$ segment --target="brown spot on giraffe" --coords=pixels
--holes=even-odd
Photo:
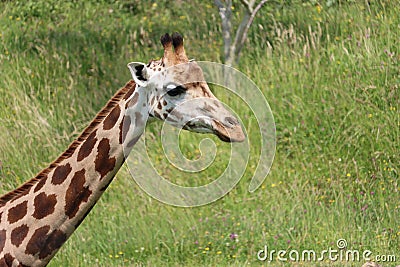
[[[104,121],[103,125],[103,129],[106,130],[108,130],[112,129],[119,118],[121,110],[119,106],[117,105],[107,116]]]
[[[53,174],[51,182],[53,183],[51,184],[57,185],[62,184],[72,170],[71,166],[68,162],[67,164],[58,166],[55,170]]]
[[[129,130],[131,124],[131,120],[130,116],[126,115],[125,115],[119,127],[120,131],[119,139],[119,143],[122,144],[125,140],[127,134]]]
[[[0,251],[3,251],[5,245],[6,239],[6,230],[1,230],[0,233]]]
[[[42,177],[36,185],[33,192],[35,193],[42,188],[45,184],[47,179],[47,175],[44,175],[46,176]]]
[[[126,109],[131,107],[135,105],[136,105],[137,101],[138,103],[139,94],[136,92],[135,92],[132,98],[129,102],[126,103],[126,107],[125,107]]]
[[[25,201],[21,203],[12,208],[8,211],[8,219],[9,223],[14,223],[18,221],[24,217],[27,213],[27,202],[29,201]]]
[[[5,254],[3,259],[0,260],[0,266],[5,266],[3,267],[12,266],[14,259],[15,259],[11,254],[7,253],[8,254]]]
[[[140,112],[136,112],[135,115],[135,127],[140,126],[144,124],[144,122],[142,114]]]
[[[79,210],[80,205],[84,202],[88,201],[89,197],[92,193],[88,186],[85,186],[85,180],[86,182],[85,173],[85,168],[75,173],[67,190],[65,198],[65,213],[70,219],[74,217]]]
[[[46,225],[36,230],[27,244],[25,252],[26,254],[35,255],[39,253],[39,259],[43,259],[52,254],[61,247],[61,245],[65,242],[67,238],[66,234],[61,231],[57,229],[49,233],[50,226]]]
[[[53,213],[55,209],[55,206],[57,202],[56,194],[46,195],[47,194],[43,192],[36,196],[34,200],[34,204],[35,210],[32,216],[37,219],[41,219]]]
[[[35,255],[41,251],[47,240],[47,234],[50,230],[50,226],[49,225],[45,225],[35,230],[34,234],[32,236],[28,242],[25,251],[26,254]]]
[[[29,228],[26,224],[24,224],[12,230],[11,235],[11,243],[17,247],[21,244],[28,234]]]
[[[81,161],[90,155],[97,141],[96,134],[97,130],[95,130],[89,135],[87,139],[82,145],[79,150],[77,158],[78,162]]]
[[[116,161],[116,157],[109,158],[110,147],[110,143],[108,138],[103,138],[99,143],[98,147],[97,148],[97,155],[95,161],[95,170],[101,175],[100,179],[102,179],[108,173],[114,169]]]
[[[39,259],[43,259],[51,255],[57,251],[67,239],[67,235],[65,233],[60,230],[56,229],[51,233],[48,236],[44,246],[41,250],[39,255]]]
[[[154,111],[154,116],[157,118],[162,119],[162,115],[155,110]]]

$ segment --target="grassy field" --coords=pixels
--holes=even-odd
[[[177,208],[160,203],[141,191],[124,168],[80,227],[54,258],[49,266],[244,266],[279,265],[308,266],[361,266],[363,262],[314,261],[310,262],[262,262],[257,260],[257,252],[267,244],[269,249],[291,251],[336,249],[336,241],[341,238],[346,239],[349,250],[371,250],[373,255],[396,255],[400,265],[400,149],[400,104],[400,6],[393,1],[353,1],[311,1],[291,1],[267,4],[257,16],[237,68],[251,78],[264,93],[274,114],[277,134],[277,151],[270,175],[256,192],[250,194],[247,189],[257,157],[258,136],[249,135],[254,154],[242,180],[237,187],[224,198],[212,204],[195,208]],[[158,39],[164,33],[178,31],[184,35],[187,55],[198,60],[222,62],[222,43],[219,15],[212,1],[191,1],[187,2],[147,1],[30,1],[0,1],[0,193],[6,192],[32,177],[62,152],[113,94],[131,78],[125,63],[132,61],[146,62],[163,54]],[[158,144],[148,150],[162,172],[178,181],[196,182],[192,175],[175,171],[167,165]],[[244,119],[244,126],[252,133],[252,118],[239,100],[229,102],[227,94],[217,91],[216,95],[228,103]],[[182,147],[189,158],[198,156],[198,144],[203,136],[187,132]],[[206,181],[224,164],[224,151],[229,148],[214,138],[221,152],[213,168],[197,176]],[[147,134],[156,140],[160,124],[149,125]],[[237,3],[233,6],[234,25],[238,24],[242,11]],[[396,266],[392,261],[382,266]]]

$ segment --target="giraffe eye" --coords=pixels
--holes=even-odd
[[[167,91],[167,94],[170,96],[176,96],[182,94],[186,92],[186,88],[185,88],[182,86],[175,86],[174,88]],[[167,87],[167,88],[171,88],[172,86],[170,85],[168,86]]]

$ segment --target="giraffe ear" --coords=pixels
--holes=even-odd
[[[147,68],[145,64],[140,62],[132,62],[127,65],[132,75],[132,77],[136,84],[137,84],[142,87],[144,87],[146,86],[148,81]]]

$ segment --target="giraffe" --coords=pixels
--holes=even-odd
[[[57,159],[31,179],[16,189],[0,197],[0,266],[45,266],[85,218],[112,180],[124,162],[127,155],[144,131],[146,123],[152,118],[158,119],[193,132],[213,133],[226,142],[242,142],[245,138],[240,123],[215,97],[204,80],[202,70],[195,61],[189,61],[186,55],[181,34],[175,33],[171,36],[167,33],[160,38],[165,52],[160,60],[152,60],[147,64],[136,62],[129,63],[128,66],[133,78],[113,96],[87,127]],[[188,108],[180,104],[195,99],[199,100]]]

